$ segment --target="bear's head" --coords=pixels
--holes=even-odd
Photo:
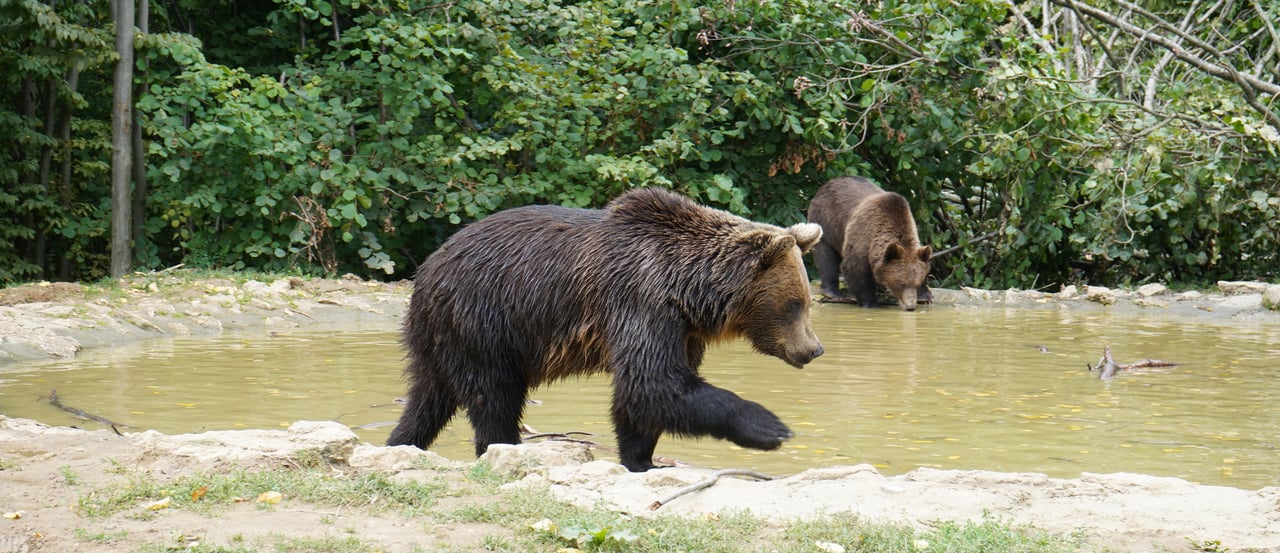
[[[750,282],[736,296],[729,308],[728,328],[732,333],[745,336],[757,351],[780,359],[797,368],[801,368],[825,351],[810,324],[811,295],[808,276],[802,258],[821,238],[822,230],[818,224],[802,223],[785,229],[761,226],[741,236],[742,243],[750,245],[751,255],[754,260]]]
[[[880,262],[873,265],[873,274],[875,281],[884,285],[898,301],[901,308],[907,311],[915,311],[918,301],[917,292],[925,283],[930,267],[928,263],[933,251],[930,246],[907,247],[897,243],[891,243],[885,250]]]

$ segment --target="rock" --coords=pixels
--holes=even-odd
[[[1221,309],[1229,309],[1235,311],[1239,311],[1260,309],[1263,305],[1263,299],[1261,294],[1255,293],[1249,293],[1250,294],[1231,295],[1223,298],[1219,298],[1214,304],[1215,307]]]
[[[375,446],[368,444],[360,444],[354,448],[347,460],[347,464],[354,468],[383,473],[394,473],[413,469],[424,466],[450,465],[450,461],[433,452],[423,450],[416,447],[406,445],[394,446]]]
[[[60,305],[53,305],[40,309],[40,313],[55,317],[64,317],[69,316],[75,311],[75,306],[68,304],[64,304]]]
[[[1144,307],[1167,308],[1168,306],[1167,302],[1149,299],[1145,297],[1140,297],[1133,300],[1133,304]]]
[[[270,287],[265,283],[255,280],[251,280],[241,285],[241,290],[252,295],[269,295],[277,293],[274,289]]]
[[[270,290],[277,293],[283,293],[292,290],[295,286],[295,280],[301,281],[295,277],[279,279],[272,282],[269,287]]]
[[[1116,301],[1116,294],[1108,288],[1099,286],[1087,286],[1085,293],[1086,299],[1104,305],[1113,305]]]
[[[1037,290],[1030,290],[1010,289],[1005,291],[1004,300],[1005,304],[1018,304],[1027,301],[1037,302],[1042,301],[1047,295]]]
[[[609,477],[614,477],[628,474],[626,468],[619,464],[614,462],[599,460],[601,461],[591,461],[575,466],[559,466],[549,468],[546,478],[549,482],[566,485],[583,484],[602,481]]]
[[[1193,301],[1200,300],[1204,298],[1204,294],[1198,291],[1188,291],[1181,293],[1176,296],[1176,299],[1180,301]]]
[[[1217,285],[1219,289],[1223,294],[1228,295],[1251,294],[1255,293],[1260,294],[1264,292],[1270,285],[1264,282],[1250,281],[1218,281]]]
[[[1280,285],[1272,285],[1267,288],[1262,297],[1262,305],[1269,310],[1280,311]]]
[[[531,473],[544,474],[550,467],[582,464],[592,461],[593,457],[587,445],[569,442],[547,441],[548,442],[513,445],[509,444],[492,444],[480,459],[488,463],[493,471],[498,474],[521,478]]]
[[[1137,294],[1140,296],[1145,298],[1154,296],[1163,295],[1169,293],[1169,289],[1165,285],[1157,283],[1152,283],[1141,286],[1137,290]]]
[[[285,431],[275,430],[242,430],[212,431],[195,434],[167,435],[151,430],[136,435],[138,444],[157,457],[164,456],[187,458],[201,464],[231,464],[242,465],[266,462],[275,462],[292,458],[305,451],[316,451],[332,462],[345,463],[360,438],[346,426],[333,421],[301,421],[293,424]]]
[[[1076,297],[1079,293],[1077,287],[1074,285],[1067,285],[1062,287],[1058,294],[1061,299],[1072,299]]]
[[[991,291],[974,288],[962,287],[963,291],[971,298],[983,300],[988,300],[992,298],[992,293]]]

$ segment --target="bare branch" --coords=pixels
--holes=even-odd
[[[1115,2],[1153,20],[1157,28],[1166,30],[1196,48],[1201,49],[1219,58],[1217,63],[1207,60],[1184,48],[1180,42],[1161,33],[1139,27],[1121,19],[1106,11],[1072,0],[1049,0],[1054,3],[1066,7],[1124,31],[1134,37],[1163,47],[1178,59],[1210,75],[1236,84],[1241,90],[1247,103],[1257,111],[1276,129],[1280,131],[1280,115],[1272,111],[1256,97],[1259,92],[1280,96],[1280,84],[1269,82],[1251,74],[1239,72],[1211,45],[1178,29],[1154,14],[1122,0]]]
[[[1007,3],[1010,10],[1026,31],[1029,38],[1053,61],[1055,68],[1061,71],[1065,69],[1062,64],[1053,47],[1035,27],[1033,23],[1029,20],[1021,10],[1017,2],[1010,0]]]
[[[1154,109],[1156,90],[1160,75],[1163,73],[1165,67],[1172,61],[1174,57],[1172,52],[1166,51],[1151,71],[1146,86],[1144,97],[1143,106],[1149,110]],[[1196,7],[1200,2],[1196,0],[1186,14],[1179,28],[1185,32],[1187,30]],[[1196,18],[1198,23],[1202,22],[1204,15],[1200,18]],[[1216,9],[1216,7],[1210,9]]]
[[[1260,75],[1262,74],[1269,61],[1277,52],[1277,48],[1280,48],[1280,35],[1277,31],[1271,16],[1262,7],[1256,0],[1252,0],[1251,4],[1254,10],[1258,15],[1260,20],[1264,25],[1271,37],[1271,44],[1267,51],[1261,55],[1259,59],[1255,61],[1254,73]]]
[[[837,8],[845,12],[851,18],[847,23],[849,30],[854,31],[862,29],[868,30],[882,37],[892,45],[891,49],[898,48],[911,57],[930,61],[924,53],[899,39],[896,35],[881,27],[863,12],[856,12],[843,6],[836,5]]]

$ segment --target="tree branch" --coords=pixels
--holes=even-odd
[[[1178,29],[1154,14],[1122,0],[1116,0],[1117,3],[1155,21],[1155,28],[1167,30],[1196,48],[1202,49],[1220,59],[1216,63],[1205,59],[1185,49],[1180,42],[1158,32],[1142,28],[1121,19],[1106,11],[1072,0],[1049,0],[1054,3],[1063,6],[1117,28],[1140,40],[1161,46],[1180,60],[1210,75],[1236,84],[1242,91],[1246,102],[1257,111],[1276,129],[1280,131],[1280,117],[1257,99],[1258,91],[1275,96],[1280,94],[1280,84],[1269,82],[1251,74],[1239,72],[1211,45]]]
[[[881,27],[872,20],[863,12],[856,12],[841,5],[836,5],[836,7],[850,16],[850,20],[846,23],[848,29],[852,32],[863,29],[868,30],[884,38],[894,47],[903,51],[911,57],[927,60],[931,62],[924,53],[901,40],[896,35]]]

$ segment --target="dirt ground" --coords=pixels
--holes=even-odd
[[[365,445],[345,426],[330,422],[299,422],[288,430],[248,430],[167,436],[152,432],[124,433],[50,426],[0,415],[0,553],[46,551],[134,551],[142,544],[216,542],[270,535],[354,535],[389,552],[407,552],[443,544],[466,549],[486,536],[511,530],[482,524],[424,525],[418,521],[353,509],[332,509],[285,501],[268,509],[249,501],[213,516],[182,509],[160,509],[147,516],[145,504],[99,520],[85,517],[76,504],[92,490],[144,473],[159,478],[253,466],[283,466],[300,449],[322,449],[341,470],[384,472],[401,479],[462,477],[468,464],[443,460],[426,451]],[[847,510],[874,521],[903,522],[925,527],[940,520],[997,520],[1030,525],[1057,534],[1083,536],[1094,549],[1116,551],[1280,551],[1280,486],[1251,490],[1191,484],[1180,479],[1131,474],[1083,474],[1073,479],[1054,479],[1041,474],[921,469],[897,476],[884,476],[868,465],[814,469],[768,482],[725,477],[706,489],[671,500],[656,513],[694,516],[743,509],[776,521]],[[406,305],[410,285],[362,282],[358,279],[250,281],[156,274],[134,276],[106,291],[67,284],[47,284],[0,290],[0,377],[12,361],[52,356],[73,357],[79,350],[168,335],[211,335],[231,329],[282,330],[401,316]],[[652,502],[713,475],[707,468],[672,468],[630,475],[610,457],[555,443],[492,449],[490,462],[522,477],[514,486],[544,486],[561,500],[587,506],[605,506],[635,516],[650,516]],[[1019,306],[1127,310],[1160,309],[1169,316],[1280,323],[1280,313],[1265,306],[1280,305],[1280,286],[1255,283],[1223,283],[1217,291],[1173,293],[1162,287],[1133,292],[1090,288],[1052,293],[1015,291],[939,290],[938,302],[965,303],[999,302]],[[420,470],[422,459],[439,470]]]

